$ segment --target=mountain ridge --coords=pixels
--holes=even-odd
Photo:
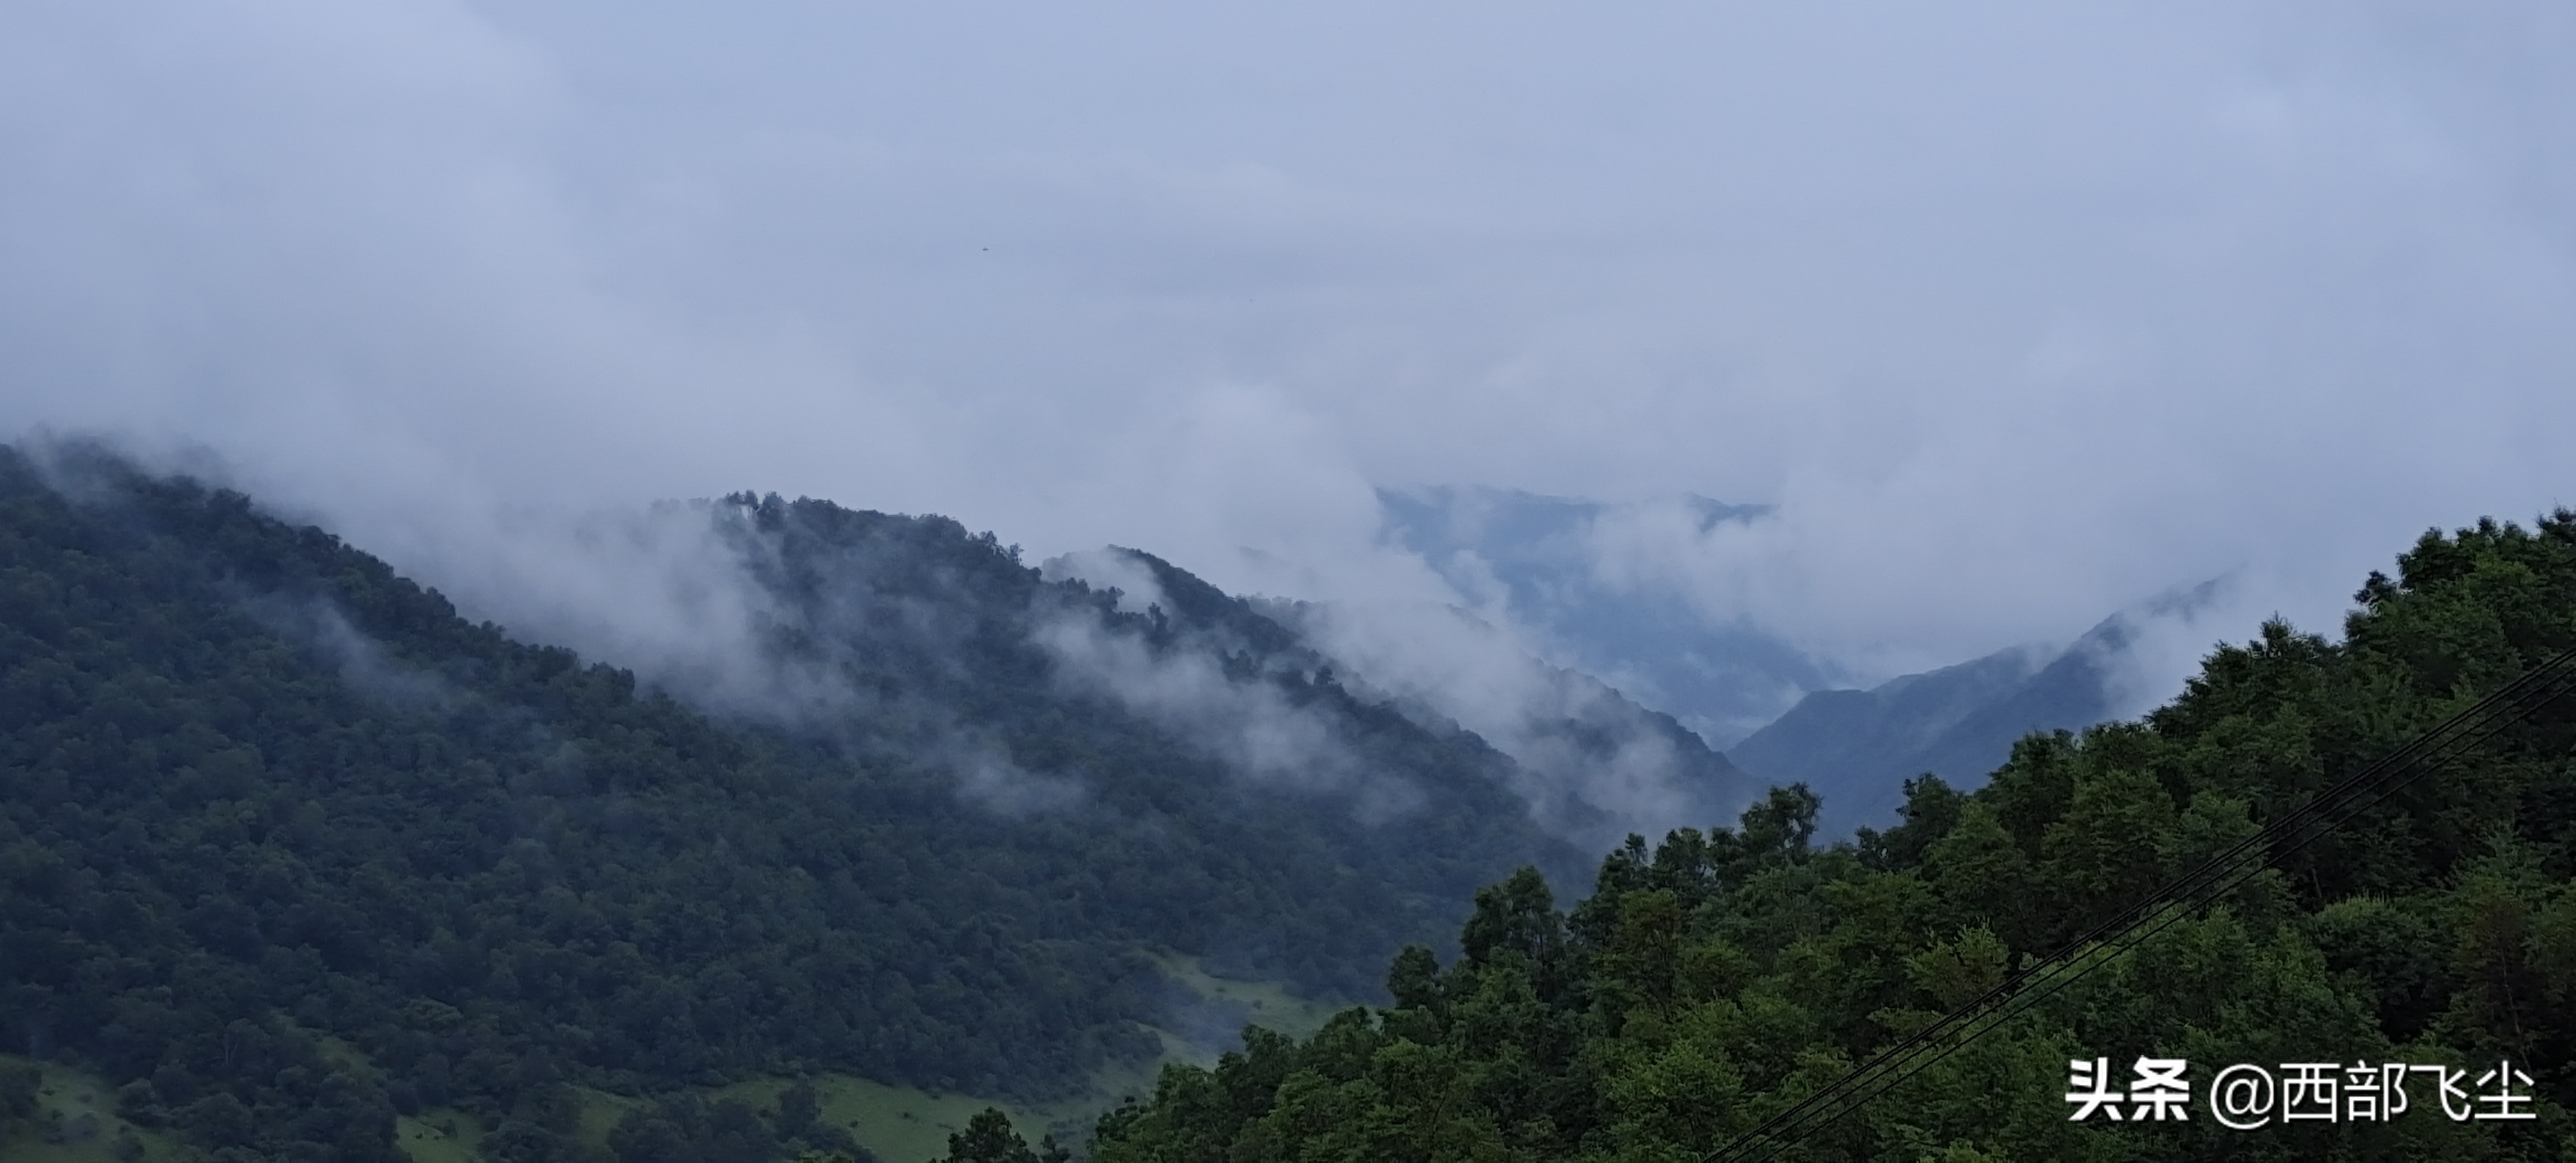
[[[1514,624],[1536,631],[1549,663],[1598,676],[1636,701],[1673,716],[1720,750],[1776,717],[1802,692],[1835,685],[1841,672],[1781,637],[1749,622],[1713,624],[1678,593],[1652,588],[1606,589],[1596,576],[1602,522],[1677,515],[1703,532],[1724,524],[1773,519],[1771,506],[1729,504],[1686,493],[1632,506],[1487,487],[1437,486],[1377,490],[1384,538],[1420,558],[1478,609],[1500,608]]]
[[[1313,670],[1238,670],[1081,584],[1047,582],[992,538],[955,524],[744,495],[670,510],[665,519],[720,519],[761,586],[758,652],[787,663],[802,700],[701,711],[651,680],[462,616],[451,602],[324,530],[270,518],[243,494],[150,475],[95,449],[0,450],[0,978],[0,1038],[84,1061],[120,1087],[120,1105],[211,1148],[390,1162],[394,1115],[449,1105],[483,1116],[514,1159],[554,1158],[571,1149],[553,1115],[572,1082],[633,1094],[809,1066],[977,1094],[1053,1093],[1103,1063],[1159,1053],[1148,1027],[1174,1004],[1156,949],[1262,969],[1315,993],[1368,996],[1380,956],[1461,916],[1471,887],[1525,862],[1569,863],[1506,785],[1510,761],[1467,733],[1429,729]],[[1202,726],[1109,684],[1128,663],[1309,728],[1367,781],[1392,773],[1420,810],[1371,819],[1353,785],[1252,779]],[[996,803],[1025,779],[1061,779],[1072,795]]]
[[[2032,733],[2081,730],[2112,717],[2104,660],[2126,644],[2131,631],[2117,615],[2098,624],[2067,648],[2052,652],[2016,647],[1959,664],[1897,678],[1867,690],[1840,689],[1811,692],[1785,713],[1729,750],[1729,757],[1749,772],[1778,784],[1805,783],[1824,799],[1819,825],[1829,835],[1848,834],[1855,826],[1886,826],[1903,800],[1904,781],[1926,774],[1937,774],[1954,786],[1972,789],[2008,758],[2015,742]]]

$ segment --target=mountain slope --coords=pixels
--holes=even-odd
[[[1472,733],[1514,761],[1503,776],[1547,830],[1587,848],[1613,844],[1632,832],[1648,834],[1730,818],[1756,794],[1751,780],[1671,716],[1645,708],[1596,678],[1530,657],[1510,637],[1465,612],[1443,605],[1233,599],[1147,552],[1111,547],[1052,560],[1043,567],[1049,577],[1080,578],[1117,593],[1117,605],[1169,620],[1170,631],[1205,648],[1241,653],[1259,666],[1328,671],[1365,701],[1395,708],[1418,724]]]
[[[1858,826],[1886,827],[1903,798],[1904,780],[1934,773],[1955,787],[1973,788],[2005,760],[2026,734],[2079,730],[2109,720],[2118,709],[2112,687],[2124,656],[2157,619],[2188,619],[2211,604],[2223,584],[2215,580],[2169,594],[2106,618],[2062,650],[2009,649],[1964,664],[1897,678],[1872,689],[1813,691],[1788,712],[1730,749],[1729,758],[1768,783],[1803,782],[1823,796],[1822,826],[1828,835],[1845,835]]]
[[[2179,697],[2140,720],[2026,740],[1978,791],[1918,780],[1895,827],[1825,848],[1812,844],[1815,800],[1783,789],[1716,833],[1685,831],[1609,853],[1586,899],[1563,911],[1544,879],[1526,872],[1480,891],[1454,960],[1410,949],[1388,971],[1394,1006],[1349,1012],[1304,1040],[1256,1032],[1217,1068],[1168,1070],[1152,1098],[1102,1118],[1091,1151],[1095,1162],[1479,1159],[1510,1163],[1707,1159],[1946,1013],[1987,1013],[1988,990],[2017,983],[2028,1001],[1852,1093],[1867,1103],[1753,1145],[1796,1158],[1868,1160],[2563,1159],[2576,1139],[2576,1076],[2558,1068],[2576,1042],[2576,698],[2567,690],[2477,740],[2457,761],[2340,812],[2306,844],[2258,848],[2270,865],[2202,905],[2160,914],[2134,944],[2085,959],[2086,975],[2014,983],[2026,955],[2092,949],[2100,927],[2450,716],[2576,644],[2576,512],[2560,509],[2529,530],[2491,522],[2417,542],[2392,578],[2372,574],[2337,641],[2266,623],[2254,639],[2215,651]],[[2333,1108],[2285,1062],[2401,1064],[2411,1107]],[[2186,1119],[2147,1118],[2132,1062],[2173,1059],[2191,1096]],[[2071,1103],[2069,1072],[2108,1059],[2111,1113]],[[2247,1079],[2218,1118],[2221,1073]]]
[[[1330,655],[1342,674],[1423,720],[1455,720],[1516,760],[1515,788],[1550,829],[1592,849],[1614,844],[1630,833],[1654,835],[1678,826],[1702,826],[1732,817],[1758,793],[1753,780],[1671,716],[1640,705],[1591,675],[1525,655],[1512,639],[1473,616],[1448,606],[1371,606],[1343,603],[1273,603],[1266,608]]]
[[[1843,835],[1860,825],[1887,826],[1903,798],[1902,781],[1925,773],[1938,774],[1955,786],[1973,787],[2008,757],[2015,742],[2030,733],[2081,729],[2110,717],[2102,659],[2116,652],[2126,637],[2117,618],[2098,625],[2074,646],[2049,659],[2018,648],[1931,672],[1904,676],[1868,690],[1813,691],[1783,716],[1730,749],[1729,758],[1760,779],[1774,784],[1805,783],[1823,798],[1821,825],[1829,835]]]
[[[1365,991],[1386,951],[1446,927],[1474,882],[1561,851],[1508,790],[1510,760],[1463,732],[1427,729],[1312,672],[1228,670],[1078,584],[1048,582],[957,524],[742,497],[685,511],[721,524],[772,598],[762,650],[797,693],[768,718],[706,714],[619,671],[461,619],[445,600],[326,533],[267,518],[241,495],[149,477],[79,449],[38,464],[0,448],[0,1038],[96,1066],[138,1120],[166,1121],[201,1144],[269,1154],[389,1161],[393,1112],[452,1103],[484,1114],[511,1159],[557,1158],[565,1082],[646,1091],[807,1065],[945,1089],[1048,1093],[1106,1060],[1152,1053],[1170,992],[1148,953],[1165,948],[1263,968],[1318,992]],[[1338,758],[1333,781],[1268,778],[1226,732],[1115,687],[1179,678],[1206,697],[1181,711],[1260,711]]]

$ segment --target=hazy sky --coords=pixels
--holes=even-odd
[[[2276,608],[2326,630],[2358,580],[2424,528],[2576,501],[2576,10],[2560,4],[2366,4],[776,3],[14,0],[0,9],[0,429],[104,430],[214,450],[264,493],[327,519],[406,567],[475,594],[468,558],[504,507],[520,514],[749,488],[954,516],[1043,554],[1113,542],[1142,546],[1239,588],[1436,597],[1429,572],[1376,548],[1372,485],[1463,481],[1624,500],[1683,490],[1782,509],[1754,531],[1639,524],[1604,535],[1605,579],[1688,588],[1716,616],[1749,615],[1862,668],[1897,668],[2075,632],[2115,607],[2232,570],[2244,619]]]

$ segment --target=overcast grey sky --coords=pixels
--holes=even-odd
[[[1751,531],[1638,521],[1604,534],[1605,579],[1688,588],[1714,616],[1750,615],[1864,671],[1951,661],[2013,642],[2070,636],[2116,606],[2232,570],[2237,620],[2279,609],[2325,630],[2354,585],[2424,527],[2575,503],[2576,9],[2550,4],[943,3],[939,4],[382,0],[12,1],[0,22],[0,427],[105,430],[216,450],[252,485],[465,592],[494,507],[552,511],[748,487],[956,517],[1045,554],[1113,541],[1147,548],[1239,589],[1438,597],[1429,571],[1376,548],[1372,485],[1463,481],[1624,500],[1684,490],[1782,509]]]

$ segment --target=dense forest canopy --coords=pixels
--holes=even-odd
[[[1152,956],[1165,949],[1248,966],[1321,994],[1370,994],[1384,957],[1454,926],[1473,888],[1532,855],[1563,857],[1504,788],[1503,758],[1468,733],[1409,720],[1303,665],[1276,626],[1222,596],[1196,627],[1183,612],[1119,613],[1114,595],[1041,579],[1008,549],[953,523],[743,496],[705,507],[762,548],[783,612],[766,647],[853,696],[788,721],[714,718],[615,669],[460,618],[447,601],[320,530],[272,519],[239,494],[147,476],[98,453],[58,449],[48,463],[0,448],[0,1036],[11,1051],[78,1062],[110,1079],[126,1112],[230,1157],[389,1160],[395,1112],[457,1105],[494,1125],[486,1153],[518,1161],[567,1157],[567,1083],[647,1095],[774,1071],[835,1070],[941,1090],[1040,1095],[1076,1087],[1102,1062],[1152,1056],[1180,998]],[[1036,619],[1067,621],[1147,662],[1190,641],[1234,638],[1222,682],[1320,721],[1361,772],[1399,772],[1414,802],[1394,818],[1366,819],[1343,791],[1244,782],[1205,748],[1064,673],[1030,631]],[[981,799],[925,732],[967,733],[999,763],[1077,781],[1077,799],[1040,810],[1005,810]],[[660,1123],[705,1129],[723,1110],[680,1107]]]
[[[1727,830],[1685,831],[1610,853],[1587,897],[1562,911],[1545,879],[1529,870],[1480,891],[1454,961],[1409,949],[1389,969],[1390,1007],[1352,1010],[1303,1042],[1256,1030],[1214,1069],[1168,1067],[1152,1097],[1104,1118],[1091,1156],[1100,1163],[1292,1160],[1698,1161],[1882,1047],[1996,984],[2021,957],[2048,952],[2535,664],[2576,644],[2576,514],[2560,509],[2530,530],[2492,522],[2419,541],[2392,576],[2370,576],[2338,642],[2269,623],[2255,640],[2216,651],[2178,699],[2138,721],[2025,740],[1986,787],[1965,795],[1930,777],[1909,784],[1903,824],[1827,848],[1810,843],[1818,803],[1801,788],[1780,789]],[[1798,1145],[1786,1158],[1823,1160],[2570,1159],[2576,1136],[2576,708],[2563,696],[2458,762],[2302,850],[2231,895]],[[2407,1115],[2381,1121],[2305,1121],[2240,1132],[2218,1125],[2196,1089],[2192,1119],[2143,1123],[2071,1118],[2070,1066],[2102,1056],[2126,1079],[2135,1057],[2186,1059],[2200,1087],[2228,1063],[2414,1063],[2487,1071],[2508,1060],[2535,1077],[2530,1121],[2454,1121],[2421,1076]]]

